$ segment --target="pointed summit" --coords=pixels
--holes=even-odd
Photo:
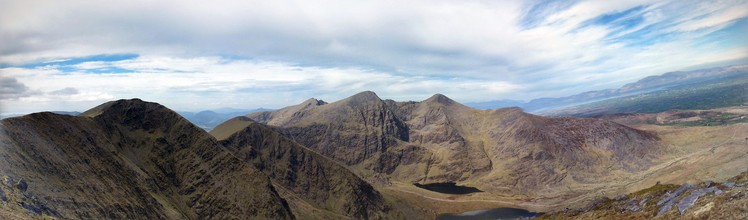
[[[327,104],[327,102],[313,98],[310,98],[300,104],[300,106],[306,107],[310,107],[319,106]]]
[[[455,102],[455,101],[442,94],[436,93],[438,94],[435,94],[429,98],[423,101],[425,103],[437,103],[445,105],[451,105],[457,102]]]

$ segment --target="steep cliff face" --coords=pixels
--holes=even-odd
[[[56,213],[56,217],[78,219],[105,219],[110,218],[133,219],[190,219],[252,217],[286,219],[294,218],[288,206],[275,190],[266,175],[233,156],[219,145],[211,136],[163,106],[135,99],[109,102],[88,111],[79,117],[66,116],[49,113],[39,113],[0,121],[0,175],[25,180],[28,184],[28,191],[37,201]]]
[[[221,143],[229,150],[239,157],[263,172],[281,186],[293,192],[309,204],[318,208],[357,219],[377,219],[388,218],[390,209],[380,194],[370,185],[341,165],[290,140],[262,124],[256,123],[245,117],[237,117],[218,126],[213,134],[221,139]],[[300,215],[308,215],[301,212]]]
[[[404,124],[400,121],[392,110],[392,106],[383,101],[372,92],[363,92],[340,101],[325,105],[320,105],[297,114],[298,118],[291,120],[287,120],[278,113],[263,113],[272,115],[264,120],[267,125],[283,125],[282,133],[288,137],[315,151],[348,165],[359,164],[386,151],[388,147],[396,145],[400,141],[408,141],[408,134]],[[261,119],[261,113],[248,115],[253,119]]]
[[[380,99],[370,92],[364,92],[340,101],[308,109],[293,123],[275,123],[271,112],[264,118],[267,125],[284,124],[275,128],[293,140],[315,151],[351,166],[365,168],[361,173],[365,175],[371,171],[384,174],[401,181],[420,182],[472,182],[488,189],[509,187],[527,190],[556,185],[563,181],[573,181],[584,182],[595,176],[614,171],[628,172],[645,168],[660,152],[656,136],[612,122],[596,119],[560,118],[547,118],[528,114],[517,108],[512,108],[482,111],[470,108],[439,94],[421,102],[397,102]]]

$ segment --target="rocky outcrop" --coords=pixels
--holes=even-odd
[[[682,185],[678,188],[675,191],[666,193],[666,194],[663,199],[657,202],[657,205],[661,207],[660,208],[657,214],[657,216],[663,215],[664,214],[670,210],[676,203],[678,198],[684,193],[688,190],[694,188],[694,186],[690,184],[687,183]]]
[[[28,184],[25,180],[21,179],[16,184],[12,185],[10,184],[0,185],[0,201],[8,204],[2,204],[3,208],[0,208],[0,218],[3,218],[3,209],[8,210],[12,210],[15,212],[20,212],[19,215],[27,217],[42,217],[42,215],[57,218],[61,217],[57,211],[51,208],[43,201],[29,191]],[[12,180],[14,179],[6,175],[6,180]]]
[[[581,209],[552,212],[540,217],[540,219],[668,219],[745,219],[748,215],[744,208],[748,203],[748,196],[745,182],[748,178],[748,172],[744,172],[730,180],[722,183],[707,181],[698,184],[668,185],[657,184],[649,188],[620,197],[612,199],[604,198],[590,204],[587,209]]]

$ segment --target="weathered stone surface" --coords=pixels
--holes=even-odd
[[[674,191],[670,193],[667,193],[665,197],[662,200],[658,201],[657,205],[662,207],[658,210],[657,216],[663,215],[664,214],[672,208],[676,201],[678,197],[688,190],[694,187],[692,184],[686,183],[682,185],[679,188]]]
[[[15,185],[15,187],[23,192],[24,192],[28,189],[28,185],[26,181],[24,179],[20,179]]]
[[[15,183],[14,179],[12,177],[8,176],[4,176],[3,179],[3,183],[7,186],[12,187]]]
[[[4,201],[2,202],[7,202],[8,200],[8,199],[3,189],[0,186],[0,200]]]
[[[698,198],[709,193],[720,194],[723,192],[719,189],[715,187],[708,187],[710,188],[705,188],[699,189],[692,191],[690,195],[683,198],[678,204],[678,210],[682,216],[683,213],[684,214],[687,209],[694,205]]]
[[[625,200],[629,198],[627,194],[622,194],[620,195],[619,195],[613,198],[613,200],[618,201],[620,201]]]
[[[733,182],[725,182],[723,183],[722,184],[722,185],[727,187],[729,188],[733,188],[737,186],[737,184]]]

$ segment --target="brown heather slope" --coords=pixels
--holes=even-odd
[[[290,219],[294,218],[288,206],[275,190],[266,175],[240,160],[221,147],[214,138],[172,111],[160,105],[133,99],[106,103],[84,113],[79,117],[66,116],[49,113],[38,113],[0,121],[0,175],[13,182],[23,179],[28,185],[27,190],[5,191],[4,195],[9,195],[9,201],[1,201],[3,207],[0,216],[26,218],[33,218],[43,215],[66,219],[204,219],[259,218]]]
[[[290,140],[262,124],[256,123],[247,117],[236,117],[218,126],[211,132],[226,148],[258,169],[264,172],[279,185],[297,195],[302,201],[289,200],[297,216],[328,218],[341,218],[331,214],[316,216],[308,210],[296,208],[301,206],[297,202],[303,203],[314,208],[357,219],[381,219],[404,218],[403,213],[399,213],[388,204],[380,193],[367,183],[343,166]]]
[[[661,152],[655,135],[608,121],[596,119],[560,118],[546,118],[525,113],[517,108],[490,110],[478,110],[470,108],[439,94],[421,102],[397,102],[390,100],[382,100],[372,92],[362,92],[346,99],[328,104],[309,107],[298,113],[284,112],[283,117],[276,117],[274,113],[254,113],[247,116],[266,124],[279,126],[278,130],[291,139],[315,151],[348,165],[362,175],[367,176],[384,174],[396,181],[429,183],[434,182],[457,182],[474,186],[482,190],[510,192],[517,194],[536,195],[539,189],[559,188],[577,184],[589,184],[603,181],[601,177],[612,176],[638,171],[647,167]]]

